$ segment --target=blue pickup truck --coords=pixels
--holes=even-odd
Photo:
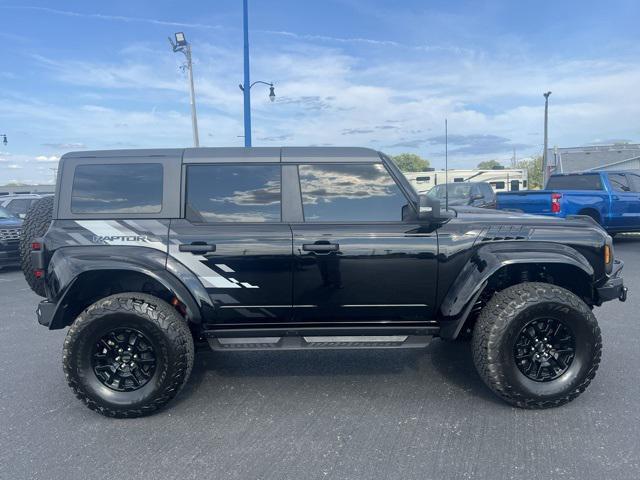
[[[611,234],[626,232],[640,231],[640,171],[602,171],[551,175],[544,190],[532,191],[506,192],[497,194],[497,209],[519,210],[525,213],[562,217],[570,215],[586,215],[591,217]]]

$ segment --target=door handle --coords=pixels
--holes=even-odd
[[[303,251],[319,253],[327,253],[339,251],[339,244],[327,243],[315,243],[313,244],[303,244],[302,248]]]
[[[179,252],[190,252],[195,254],[200,253],[208,253],[216,251],[216,244],[207,244],[203,242],[194,242],[190,244],[179,244]]]

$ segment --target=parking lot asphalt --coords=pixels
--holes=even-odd
[[[107,419],[85,408],[67,387],[61,367],[61,350],[65,331],[50,332],[36,323],[34,312],[38,299],[28,288],[19,270],[0,271],[0,298],[3,313],[0,322],[0,479],[116,479],[120,478],[171,479],[477,479],[640,479],[640,236],[616,239],[616,254],[625,261],[625,279],[630,292],[627,303],[611,302],[596,310],[603,334],[603,361],[591,387],[575,401],[556,410],[524,411],[505,405],[486,388],[474,371],[468,344],[433,341],[427,349],[416,351],[348,351],[225,353],[200,352],[188,386],[168,408],[150,417],[128,420]]]

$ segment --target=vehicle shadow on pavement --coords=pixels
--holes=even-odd
[[[459,388],[471,395],[500,405],[506,405],[500,399],[491,392],[481,379],[474,366],[471,351],[471,342],[459,341],[450,342],[434,340],[430,346],[431,358],[434,369],[438,371],[439,375],[438,381],[447,382],[449,385],[454,384]]]
[[[278,351],[237,352],[215,352],[202,349],[196,354],[194,366],[190,379],[177,400],[181,402],[194,395],[202,395],[210,389],[220,387],[220,382],[233,384],[240,380],[244,383],[253,382],[263,384],[261,378],[278,378],[284,381],[273,383],[274,395],[278,394],[276,383],[285,386],[292,383],[292,378],[304,378],[308,389],[317,386],[319,392],[331,384],[344,384],[350,377],[354,382],[354,394],[363,385],[376,385],[382,375],[388,381],[394,382],[400,389],[404,386],[413,391],[423,391],[425,396],[444,396],[453,389],[461,394],[501,404],[479,378],[472,361],[469,342],[443,342],[435,338],[427,348],[411,350],[394,349],[386,350],[366,350]]]

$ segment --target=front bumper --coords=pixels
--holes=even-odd
[[[619,260],[615,260],[612,272],[609,277],[606,283],[597,289],[598,298],[601,303],[617,299],[623,302],[627,300],[627,287],[624,286],[624,281],[622,276],[623,262]]]

